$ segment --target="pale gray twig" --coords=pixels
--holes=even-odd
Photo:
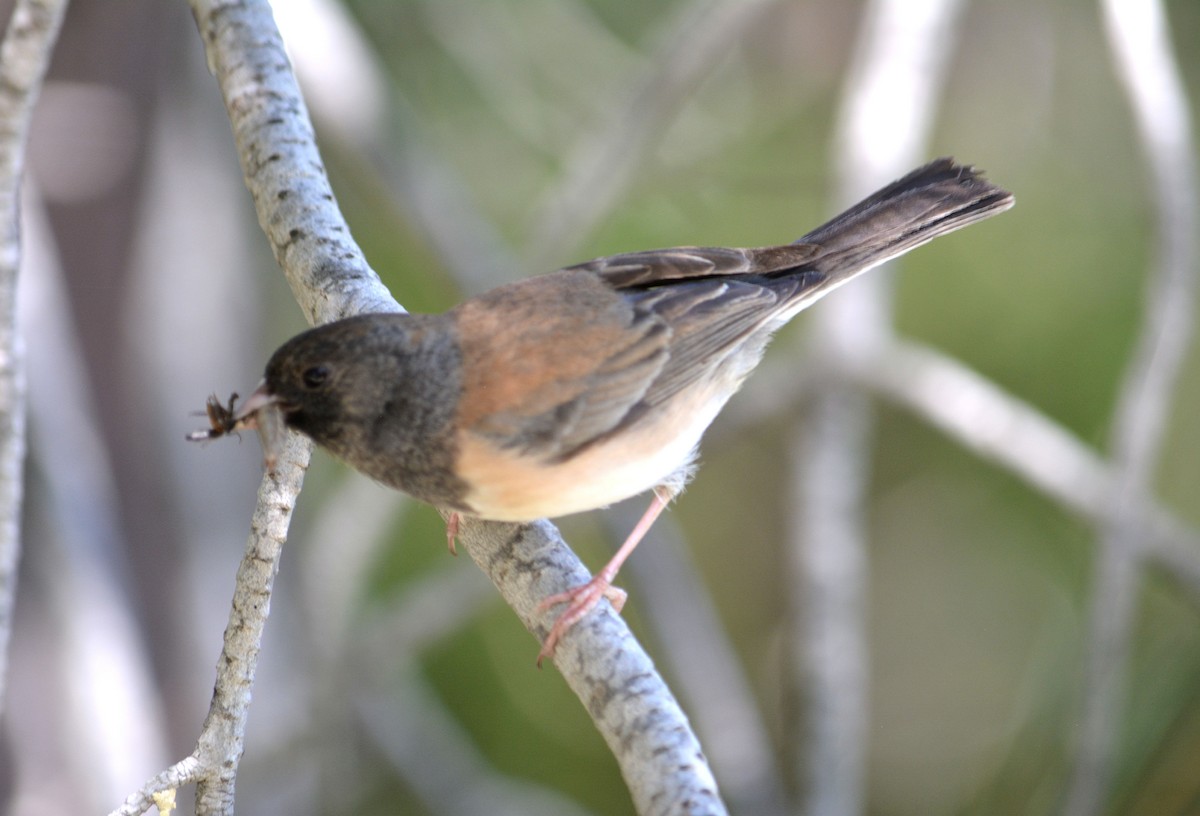
[[[57,731],[64,761],[87,783],[74,792],[79,805],[95,811],[124,793],[130,780],[143,777],[166,759],[166,726],[155,690],[155,675],[128,598],[128,576],[121,571],[120,544],[125,538],[117,515],[112,460],[101,430],[66,289],[45,208],[31,185],[24,196],[22,281],[18,301],[20,323],[27,341],[31,458],[49,499],[36,505],[46,517],[45,528],[50,531],[32,560],[46,578],[45,601],[53,610],[63,671],[61,680],[68,693],[61,722],[42,722],[42,731]]]
[[[1098,524],[1108,517],[1116,480],[1115,468],[1063,427],[955,359],[915,343],[895,340],[872,358],[857,361],[843,369],[843,373],[913,413],[977,455],[1004,468],[1040,492],[1082,518]],[[1160,506],[1147,501],[1140,520],[1139,536],[1146,558],[1200,599],[1200,536]]]
[[[479,291],[516,277],[518,264],[511,249],[472,198],[471,192],[455,169],[434,149],[425,126],[387,76],[356,22],[342,5],[326,0],[294,0],[276,7],[276,15],[318,127],[355,157],[365,157],[395,198],[396,206],[420,228],[449,271],[464,289]]]
[[[643,158],[669,124],[688,95],[771,4],[774,0],[702,0],[684,4],[679,16],[666,25],[666,35],[652,56],[648,74],[635,84],[625,104],[599,127],[587,128],[565,162],[562,180],[545,195],[542,204],[533,209],[532,231],[528,244],[531,264],[534,269],[552,268],[613,206],[639,173]]]
[[[540,153],[555,155],[564,139],[578,134],[581,111],[585,115],[606,110],[612,94],[611,83],[634,70],[644,70],[647,58],[610,29],[585,0],[526,0],[520,3],[447,3],[440,0],[428,0],[420,5],[433,35],[479,90],[484,104],[508,129]]]
[[[137,816],[154,805],[156,797],[164,793],[170,793],[185,785],[194,783],[209,771],[195,755],[191,755],[169,767],[149,780],[137,791],[130,795],[122,805],[110,813],[109,816]]]
[[[17,0],[0,46],[0,713],[4,707],[8,648],[11,635],[20,548],[20,518],[25,440],[24,378],[16,319],[17,275],[21,260],[19,204],[31,116],[47,70],[68,0]]]
[[[240,444],[200,446],[182,443],[208,387],[227,397],[229,388],[251,386],[262,373],[256,353],[267,305],[281,287],[252,285],[247,272],[271,264],[262,242],[246,224],[251,211],[236,166],[231,165],[228,128],[203,61],[203,45],[185,30],[180,32],[180,69],[156,106],[147,142],[138,216],[120,312],[120,337],[112,356],[123,360],[122,401],[135,436],[118,443],[117,464],[139,462],[122,484],[140,492],[157,483],[156,502],[137,501],[137,515],[129,518],[129,551],[137,575],[154,575],[154,587],[141,587],[141,602],[160,611],[147,627],[157,647],[159,680],[168,707],[193,704],[212,692],[212,651],[228,616],[230,548],[246,534],[245,512],[230,512],[230,508],[247,506],[259,481],[261,457],[249,433]],[[126,789],[163,763],[159,762],[124,783]],[[155,537],[144,551],[135,545],[146,533]]]
[[[1188,96],[1174,58],[1165,9],[1159,0],[1105,0],[1103,6],[1106,31],[1117,72],[1131,105],[1150,175],[1156,218],[1156,243],[1139,337],[1120,389],[1112,431],[1115,478],[1108,500],[1109,511],[1100,521],[1098,560],[1093,581],[1081,729],[1065,812],[1071,816],[1087,816],[1104,811],[1124,708],[1130,642],[1143,554],[1139,523],[1152,492],[1152,482],[1171,400],[1192,332],[1195,290],[1197,192]]]
[[[817,816],[853,816],[865,807],[865,743],[868,719],[868,652],[866,642],[866,570],[864,508],[872,420],[866,397],[849,383],[832,381],[823,386],[793,444],[794,489],[791,560],[795,589],[790,599],[796,640],[791,649],[805,704],[797,730],[806,734],[800,776],[806,783],[805,812]],[[906,171],[921,158],[954,38],[959,0],[913,4],[898,0],[876,0],[867,4],[834,135],[834,157],[839,202],[846,206]],[[823,369],[838,368],[842,361],[877,353],[890,336],[890,289],[879,269],[876,273],[822,306],[813,317],[811,341],[814,364]]]
[[[413,670],[403,677],[402,694],[375,694],[358,699],[357,706],[361,727],[392,763],[431,813],[444,813],[459,816],[586,816],[587,811],[562,794],[497,774],[461,727],[450,719],[426,682]]]
[[[639,586],[630,602],[643,609],[681,696],[687,702],[732,811],[760,816],[778,816],[792,812],[780,773],[781,769],[749,680],[677,524],[668,513],[659,518],[634,556],[624,570]],[[643,510],[640,497],[624,503],[605,515],[606,526],[617,541],[636,524]]]

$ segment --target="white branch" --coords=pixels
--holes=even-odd
[[[636,84],[621,109],[598,128],[588,128],[566,161],[562,181],[546,195],[542,204],[534,209],[531,262],[535,268],[550,267],[609,211],[639,173],[644,155],[666,128],[690,92],[719,64],[719,59],[770,4],[769,0],[703,0],[684,4],[679,18],[667,25],[667,33],[650,62],[651,71]]]
[[[98,414],[87,377],[81,344],[71,317],[67,289],[47,213],[34,184],[27,184],[22,207],[23,255],[17,317],[26,341],[31,468],[39,472],[43,499],[31,505],[51,534],[41,537],[29,560],[46,575],[45,603],[52,609],[56,636],[52,641],[62,665],[71,667],[60,679],[67,693],[61,720],[41,723],[42,732],[59,725],[66,764],[81,771],[86,783],[75,792],[81,807],[94,811],[125,793],[128,781],[161,766],[167,756],[165,720],[155,693],[154,671],[126,592],[119,550],[125,535],[116,508],[115,469],[97,418]]]
[[[25,399],[20,343],[15,320],[17,275],[21,259],[19,203],[30,121],[67,5],[66,0],[17,0],[0,48],[0,713],[4,706],[8,648],[11,635],[20,545],[20,519],[25,441]]]
[[[1106,0],[1103,5],[1106,28],[1118,75],[1131,104],[1151,178],[1156,214],[1157,239],[1139,338],[1121,387],[1112,432],[1116,476],[1108,501],[1109,511],[1100,523],[1100,547],[1093,587],[1081,730],[1066,810],[1071,816],[1089,816],[1103,811],[1113,772],[1112,767],[1124,704],[1131,636],[1143,552],[1139,539],[1138,521],[1149,498],[1170,403],[1192,332],[1195,290],[1196,172],[1191,147],[1193,139],[1187,94],[1174,59],[1165,12],[1159,0]]]
[[[396,205],[420,230],[463,289],[479,291],[516,277],[518,264],[507,243],[474,202],[467,184],[436,149],[426,127],[387,77],[384,67],[345,6],[333,0],[289,0],[276,5],[276,16],[323,138],[349,153],[348,160],[368,162],[368,172],[380,178]]]
[[[831,380],[825,383],[792,443],[793,501],[789,555],[795,589],[791,596],[793,666],[805,702],[796,731],[807,735],[799,775],[805,782],[805,813],[853,816],[864,810],[869,661],[866,630],[866,533],[864,527],[872,418],[867,398],[850,383]],[[867,4],[833,141],[839,201],[846,206],[918,164],[930,129],[951,46],[955,41],[958,0],[876,0]],[[812,317],[812,361],[822,369],[837,369],[846,360],[876,353],[891,335],[890,290],[883,268],[823,305]]]
[[[1035,489],[1085,520],[1099,524],[1111,514],[1110,499],[1116,486],[1116,470],[1068,430],[956,360],[914,343],[894,341],[877,355],[844,369],[845,373],[910,411],[971,451],[1009,471]],[[1200,599],[1200,536],[1162,508],[1148,501],[1142,509],[1138,532],[1145,556],[1171,579],[1178,581]]]

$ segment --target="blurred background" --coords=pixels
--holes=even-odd
[[[924,410],[868,387],[851,395],[854,452],[825,464],[812,453],[828,392],[851,388],[822,370],[840,337],[817,313],[855,295],[843,289],[780,333],[763,368],[712,428],[697,478],[621,574],[628,620],[691,716],[733,813],[915,814],[1200,814],[1200,568],[1200,548],[1133,567],[1113,642],[1096,635],[1108,593],[1096,589],[1106,526],[1070,495],[1094,496],[1094,472],[1072,468],[1112,454],[1120,394],[1139,339],[1160,224],[1151,175],[1096,2],[1019,0],[946,6],[927,69],[923,124],[909,125],[903,104],[868,134],[917,163],[951,153],[1017,194],[1015,210],[921,249],[875,278],[873,307],[844,316],[946,361],[1068,447],[1006,447],[1015,423],[935,389]],[[72,4],[37,115],[31,149],[22,317],[29,371],[29,448],[24,547],[0,758],[0,811],[21,815],[106,812],[157,771],[190,752],[203,719],[262,464],[257,439],[188,445],[206,396],[252,389],[271,350],[305,326],[257,226],[217,91],[186,3],[154,0],[78,0]],[[794,240],[848,204],[855,152],[848,110],[870,43],[911,36],[867,2],[674,0],[293,0],[277,10],[341,205],[370,262],[408,310],[438,311],[495,284],[613,252],[688,244],[752,246]],[[318,451],[299,502],[276,588],[238,784],[239,811],[249,814],[629,814],[633,807],[611,755],[554,669],[534,670],[537,645],[471,562],[448,557],[437,513],[377,487]],[[1150,492],[1193,544],[1200,518],[1200,354],[1176,326],[1186,357],[1168,397]],[[861,538],[822,556],[837,537],[810,542],[814,482],[847,476],[862,492],[850,502]],[[622,508],[562,520],[566,540],[596,569],[644,508],[642,497]],[[1200,4],[1167,2],[1173,55],[1192,103],[1200,86]],[[974,450],[993,429],[1000,446],[1047,480]],[[1097,666],[1118,679],[1112,698],[1089,709]],[[956,432],[929,420],[940,404],[968,426]],[[822,627],[821,591],[847,600]],[[834,589],[804,572],[824,562]],[[1100,720],[1112,744],[1080,726]]]

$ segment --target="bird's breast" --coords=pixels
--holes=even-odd
[[[670,481],[673,474],[691,464],[701,437],[730,394],[709,386],[701,392],[672,400],[670,404],[650,410],[642,420],[590,445],[567,459],[549,461],[498,446],[491,440],[468,432],[460,434],[456,469],[466,486],[465,500],[476,516],[499,521],[527,521],[544,517],[554,518],[610,505]]]

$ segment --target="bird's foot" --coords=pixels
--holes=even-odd
[[[540,668],[543,659],[553,657],[556,648],[562,637],[597,605],[602,597],[608,598],[615,612],[620,613],[627,598],[627,593],[622,589],[612,586],[611,579],[602,572],[586,583],[548,597],[538,605],[538,611],[543,613],[559,603],[567,603],[568,607],[557,619],[547,636],[538,655],[537,664]]]
[[[456,539],[459,527],[459,514],[456,512],[452,512],[447,519],[446,533],[449,552],[453,556],[457,557],[456,544]]]

